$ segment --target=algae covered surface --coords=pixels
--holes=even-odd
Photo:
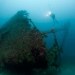
[[[64,31],[69,31],[66,29],[64,29],[68,27],[69,26],[64,26],[64,27],[56,30],[55,28],[54,30],[54,28],[48,31],[40,32],[40,31],[33,22],[29,17],[28,19],[29,13],[25,10],[20,10],[0,28],[0,67],[2,67],[2,69],[8,69],[6,72],[10,72],[8,71],[10,68],[12,71],[16,71],[17,73],[21,73],[20,72],[24,74],[26,73],[26,74],[30,75],[31,71],[34,75],[36,73],[38,75],[49,75],[47,74],[55,75],[59,70],[60,72],[61,61],[61,57],[60,59],[61,53],[62,52],[63,52],[62,46],[63,48],[64,41],[66,37],[67,32],[64,32],[65,34],[63,41],[61,46],[60,47],[56,36],[56,32],[61,31],[59,30],[61,29],[62,32],[62,30]],[[53,44],[51,48],[47,49],[46,44],[45,40],[43,39],[47,37],[47,34],[49,34],[52,33],[54,38],[54,40]],[[65,25],[69,25],[70,24],[69,22]],[[12,73],[11,71],[10,73]]]
[[[18,65],[23,64],[30,67],[30,66],[35,67],[39,64],[39,66],[41,62],[46,63],[46,57],[45,59],[46,55],[47,52],[46,51],[45,42],[43,40],[40,32],[36,27],[31,20],[32,19],[28,19],[27,17],[28,15],[27,11],[21,10],[22,11],[18,11],[9,21],[4,24],[4,25],[0,30],[0,58],[1,56],[0,60],[2,64],[7,65]],[[33,25],[34,27],[32,28],[31,26]],[[29,22],[30,20],[31,24]],[[40,65],[39,67],[41,67]]]

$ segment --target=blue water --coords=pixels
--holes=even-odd
[[[59,75],[66,75],[69,73],[69,75],[74,75],[75,75],[73,71],[75,70],[74,68],[74,63],[73,65],[75,58],[74,60],[75,54],[75,0],[0,0],[0,27],[10,19],[17,11],[22,10],[27,10],[28,13],[29,11],[29,18],[32,19],[32,20],[36,26],[40,31],[48,31],[53,28],[58,29],[62,28],[62,27],[65,23],[69,21],[71,25],[69,28],[68,32],[66,36],[66,38],[64,42],[63,49],[64,53],[61,54],[62,60],[63,58],[62,62],[64,63],[65,66],[65,63],[70,63],[71,65],[67,65],[68,67],[72,65],[73,67],[71,70],[71,74],[69,72],[70,72],[70,69],[66,71],[68,72],[65,74],[63,72]],[[50,48],[52,45],[54,40],[54,36],[51,34],[46,35],[49,36],[45,39],[43,39],[47,42],[46,43],[47,48]],[[59,45],[61,45],[65,32],[64,34],[63,31],[60,30],[60,31],[56,33],[56,34],[58,41]],[[53,13],[54,15],[55,13],[55,17],[56,19],[59,23],[60,24],[55,23],[53,26],[54,21],[53,21],[52,17],[48,16],[46,16],[49,11]],[[1,75],[7,75],[5,74],[0,74]]]

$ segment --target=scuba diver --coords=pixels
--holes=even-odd
[[[53,25],[56,23],[58,24],[58,22],[55,18],[55,14],[51,13],[50,15],[52,18],[54,22]]]

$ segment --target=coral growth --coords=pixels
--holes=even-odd
[[[0,55],[4,56],[2,57],[4,58],[0,58],[2,60],[0,61],[4,63],[3,64],[7,65],[11,65],[15,66],[15,65],[19,66],[24,65],[26,68],[26,66],[28,67],[32,67],[43,68],[47,66],[46,56],[47,52],[46,50],[47,50],[45,46],[45,44],[43,40],[40,32],[31,20],[32,19],[29,19],[28,17],[22,16],[25,15],[29,16],[28,15],[26,11],[25,11],[18,11],[17,14],[15,14],[5,25],[4,23],[4,27],[0,30],[1,31],[0,36],[1,34],[2,41],[0,43]],[[31,23],[30,25],[29,20],[33,25],[35,27],[31,28]],[[5,28],[5,30],[2,29]]]

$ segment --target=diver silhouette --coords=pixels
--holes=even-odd
[[[52,18],[54,22],[53,25],[56,23],[58,24],[58,22],[55,17],[55,14],[51,13],[51,15],[50,15]]]

